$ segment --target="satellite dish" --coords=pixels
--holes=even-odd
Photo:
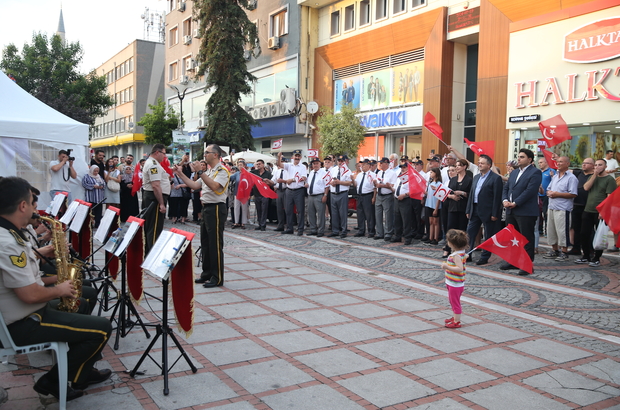
[[[134,128],[134,124],[133,122],[129,122],[128,125],[129,129],[133,129]]]
[[[318,112],[319,106],[315,101],[309,101],[306,106],[307,110],[310,114],[314,114],[314,113]]]

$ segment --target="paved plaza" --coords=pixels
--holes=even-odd
[[[198,371],[194,374],[183,357],[170,370],[168,395],[163,394],[164,383],[158,364],[147,358],[135,379],[128,376],[151,341],[138,326],[120,340],[118,350],[113,350],[115,331],[98,366],[114,369],[112,380],[88,389],[86,396],[68,403],[68,409],[202,409],[235,410],[258,409],[569,409],[573,408],[620,409],[620,312],[619,257],[605,254],[600,269],[536,258],[534,275],[526,278],[498,270],[499,260],[494,255],[490,264],[480,267],[470,263],[464,297],[463,328],[445,329],[443,321],[451,315],[440,265],[441,248],[418,244],[411,247],[363,238],[332,239],[254,231],[251,225],[244,231],[226,229],[225,287],[211,289],[195,286],[194,330],[190,337],[175,333]],[[9,358],[8,364],[0,364],[0,384],[8,391],[9,399],[0,409],[58,409],[55,398],[39,396],[31,387],[43,371],[26,367],[46,368],[52,357],[44,352]],[[146,274],[144,284],[148,294],[137,308],[146,324],[159,324],[162,316],[161,283]],[[172,342],[167,343],[170,365],[180,357]],[[151,355],[160,363],[162,347],[158,341]],[[197,232],[197,225],[173,226]]]

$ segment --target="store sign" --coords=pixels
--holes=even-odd
[[[531,114],[533,115],[519,116],[515,116],[509,117],[509,122],[511,123],[515,123],[533,121],[540,121],[541,117],[540,114]]]
[[[189,137],[187,134],[182,131],[172,131],[172,134],[173,142],[179,144],[186,144],[190,142]]]
[[[474,8],[453,14],[449,15],[448,20],[448,32],[451,32],[467,28],[474,26],[479,25],[480,21],[480,7],[474,7]]]
[[[419,127],[422,123],[422,106],[415,106],[400,109],[392,110],[379,111],[371,113],[359,115],[361,124],[370,130],[379,129],[404,128],[409,127]]]
[[[564,38],[563,60],[576,63],[591,63],[609,60],[620,56],[620,17],[613,17],[589,23],[574,30],[566,34]]]

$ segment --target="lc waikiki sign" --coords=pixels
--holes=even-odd
[[[620,16],[600,18],[601,14],[595,12],[594,16],[585,15],[578,18],[569,19],[524,31],[511,38],[511,46],[509,84],[513,83],[513,89],[509,91],[509,110],[593,101],[603,101],[620,102],[620,24]],[[545,37],[550,41],[546,44],[555,44],[562,47],[562,59],[557,58],[558,54],[555,50],[540,46],[529,56],[535,63],[533,68],[520,69],[519,64],[523,64],[523,55],[518,55],[513,46],[517,49],[524,45]],[[620,8],[607,11],[617,14]]]
[[[383,110],[359,115],[361,125],[365,126],[369,130],[405,128],[410,127],[420,127],[422,124],[422,106],[414,106],[400,109],[388,110]]]

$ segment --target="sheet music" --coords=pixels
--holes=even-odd
[[[57,194],[56,194],[52,202],[52,208],[50,214],[55,217],[58,213],[66,198],[66,195],[62,194],[63,193],[59,193]]]
[[[167,279],[173,267],[173,262],[181,247],[186,240],[185,236],[167,231],[163,231],[157,240],[141,267],[146,270],[151,274],[161,279]]]
[[[116,256],[120,257],[121,255],[127,248],[133,239],[140,226],[138,222],[132,222],[130,223],[126,223],[123,231],[125,233],[119,246],[114,252]]]
[[[107,209],[104,214],[100,222],[99,228],[98,228],[96,233],[93,238],[98,240],[102,243],[104,243],[107,235],[113,222],[115,217],[118,217],[114,211]]]
[[[74,232],[79,233],[86,218],[90,209],[87,205],[79,204],[78,208],[72,222],[70,226],[70,230]]]
[[[77,200],[72,202],[71,203],[63,216],[60,220],[63,224],[68,225],[69,225],[75,214],[80,204]]]

